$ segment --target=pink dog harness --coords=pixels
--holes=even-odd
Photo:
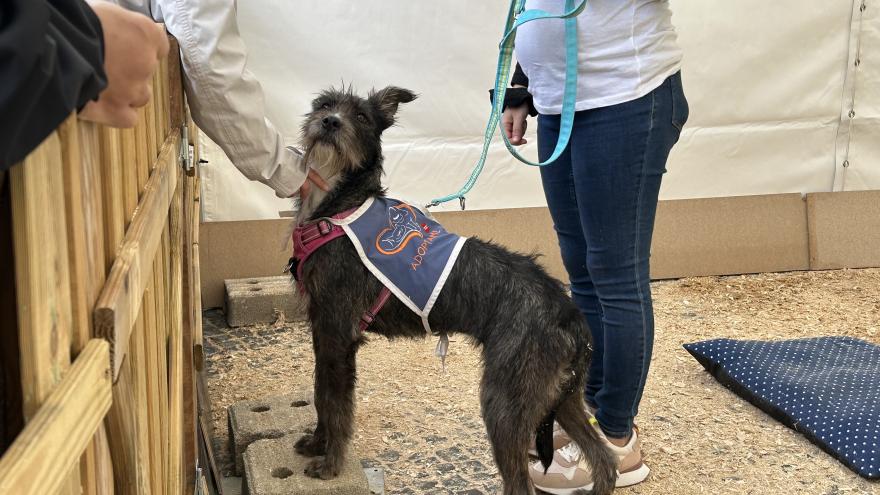
[[[305,262],[314,252],[327,243],[340,237],[346,237],[344,229],[339,225],[332,223],[327,219],[323,218],[316,221],[301,225],[296,227],[292,235],[293,247],[293,256],[290,260],[289,268],[297,281],[301,291],[305,292],[305,287],[302,281],[302,268]],[[360,317],[359,328],[361,332],[365,331],[375,319],[379,312],[391,297],[391,292],[384,284],[374,304]],[[331,218],[338,220],[343,220],[358,209],[354,208],[335,215]]]

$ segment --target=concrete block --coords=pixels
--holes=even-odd
[[[222,495],[242,495],[243,483],[242,478],[238,477],[223,477],[221,481],[222,491]]]
[[[243,473],[243,455],[249,445],[258,440],[265,439],[276,439],[288,434],[295,436],[295,440],[304,434],[313,432],[317,422],[317,414],[313,402],[313,393],[309,390],[295,392],[293,394],[239,402],[228,407],[228,415],[230,446],[235,457],[235,471],[240,477]]]
[[[226,294],[225,302],[227,323],[232,327],[262,323],[274,323],[277,318],[276,311],[283,312],[286,320],[293,321],[305,319],[304,306],[301,302],[300,297],[289,276],[280,276],[276,277],[262,277],[242,279],[225,280]]]
[[[383,468],[377,468],[364,468],[364,472],[366,476],[371,495],[384,495],[384,472]]]
[[[322,480],[309,477],[303,473],[311,459],[297,455],[294,450],[294,445],[299,435],[291,434],[277,439],[259,440],[250,445],[244,455],[244,495],[371,495],[366,475],[357,456],[350,452],[338,477],[332,480]]]

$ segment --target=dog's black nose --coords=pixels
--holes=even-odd
[[[339,129],[341,125],[341,121],[338,117],[334,116],[327,116],[322,119],[323,128],[328,130],[332,130]]]

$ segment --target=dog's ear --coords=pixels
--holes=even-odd
[[[369,95],[369,100],[383,117],[387,124],[385,127],[390,127],[394,122],[394,117],[400,103],[407,103],[416,99],[417,95],[410,90],[393,86],[389,86],[379,90],[372,90]]]

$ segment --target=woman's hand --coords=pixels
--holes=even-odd
[[[517,146],[524,145],[528,141],[523,137],[527,128],[527,120],[529,109],[528,104],[524,104],[517,107],[509,107],[504,110],[502,117],[502,123],[504,131],[510,143]]]

